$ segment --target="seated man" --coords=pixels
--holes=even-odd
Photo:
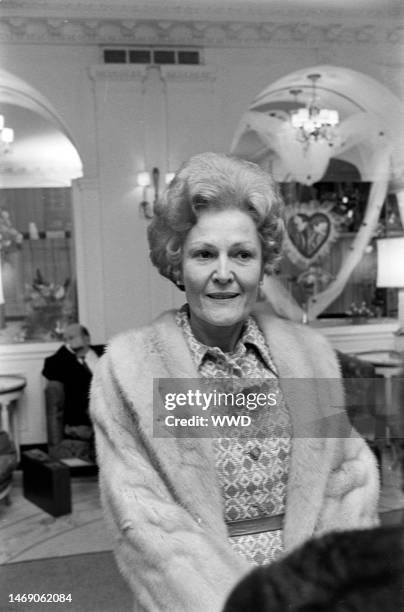
[[[64,333],[64,344],[56,353],[45,359],[44,367],[42,373],[48,381],[45,389],[46,397],[49,453],[62,459],[71,456],[78,456],[82,458],[89,458],[88,442],[92,443],[93,434],[92,427],[88,412],[89,392],[93,370],[104,349],[104,345],[91,345],[89,331],[77,322],[68,326]],[[73,440],[87,441],[87,445],[70,443],[66,444],[68,439]]]

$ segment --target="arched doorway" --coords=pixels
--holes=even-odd
[[[330,172],[344,171],[350,167],[353,174],[360,176],[362,182],[371,184],[362,223],[356,230],[338,271],[315,296],[308,297],[306,305],[310,319],[316,318],[340,295],[355,268],[361,260],[377,227],[381,211],[387,194],[399,194],[403,190],[404,176],[404,109],[402,103],[386,87],[364,74],[342,67],[319,65],[294,72],[265,87],[254,99],[241,119],[234,136],[231,148],[233,154],[256,162],[266,169],[270,169],[278,181],[284,183],[294,182],[308,186],[318,183]],[[320,75],[317,84],[317,93],[322,107],[334,109],[339,112],[338,138],[332,144],[322,139],[305,147],[296,137],[296,131],[290,120],[290,112],[307,105],[312,94],[312,84],[308,76],[313,73]],[[302,316],[301,308],[295,303],[291,307],[286,294],[284,307],[295,319]]]

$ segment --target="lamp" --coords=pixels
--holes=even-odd
[[[143,188],[142,199],[139,206],[143,214],[146,219],[152,219],[154,212],[154,205],[158,202],[159,195],[160,169],[154,166],[151,173],[146,171],[138,172],[137,179],[138,186]],[[166,184],[169,184],[175,175],[172,171],[165,174],[165,180]],[[147,191],[149,188],[153,188],[152,197],[152,201],[149,201]]]
[[[398,335],[404,335],[404,267],[403,263],[404,259],[404,236],[377,239],[377,277],[376,284],[378,287],[391,288],[398,288],[398,312],[399,328],[397,332]]]
[[[5,126],[5,120],[3,115],[0,115],[0,149],[2,153],[8,153],[14,140],[14,130],[11,128]]]
[[[311,142],[322,140],[328,142],[329,146],[333,146],[337,138],[336,127],[339,123],[339,115],[337,110],[321,108],[317,95],[316,85],[317,81],[321,78],[321,74],[311,74],[306,77],[312,82],[312,97],[306,107],[297,110],[292,112],[290,119],[292,127],[296,130],[296,139],[304,144],[306,149]],[[297,97],[302,91],[295,89],[290,91],[297,101]]]

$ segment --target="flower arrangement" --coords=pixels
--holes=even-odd
[[[8,211],[0,207],[0,251],[4,253],[9,252],[14,249],[19,247],[23,240],[23,236],[18,230],[13,227],[11,220],[10,215]]]
[[[27,284],[26,289],[25,300],[27,304],[27,317],[24,325],[27,339],[45,339],[60,338],[63,333],[64,326],[68,323],[74,320],[75,311],[71,280],[67,278],[63,285],[46,281],[38,269],[32,284]]]
[[[32,308],[42,308],[50,305],[61,304],[65,299],[70,283],[70,279],[66,279],[65,283],[62,285],[47,282],[43,277],[39,269],[38,268],[32,284],[25,284],[26,291],[25,300]]]
[[[327,286],[331,281],[334,277],[330,273],[325,270],[319,265],[311,265],[298,276],[296,280],[296,283],[303,288],[306,293],[312,294],[316,294]]]
[[[353,322],[357,322],[360,320],[365,321],[369,318],[376,316],[374,311],[367,305],[365,301],[362,301],[359,306],[356,302],[352,302],[349,308],[345,314],[353,319]]]

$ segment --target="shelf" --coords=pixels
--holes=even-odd
[[[39,240],[44,240],[51,239],[49,240],[60,239],[67,239],[71,238],[72,232],[63,230],[49,230],[45,231],[38,231],[38,238],[32,238],[28,232],[23,234],[24,240],[35,242]]]
[[[341,350],[348,353],[353,353],[361,351],[384,350],[388,351],[396,349],[396,338],[395,333],[399,328],[399,324],[397,319],[387,318],[374,318],[363,324],[353,324],[346,320],[342,319],[328,319],[316,320],[310,323],[310,326],[326,336],[334,348]]]
[[[373,234],[372,238],[382,238],[395,237],[404,236],[404,231],[392,230],[391,230],[380,236],[375,233]],[[359,228],[357,231],[351,232],[339,232],[337,238],[352,238],[356,237],[359,231]]]

